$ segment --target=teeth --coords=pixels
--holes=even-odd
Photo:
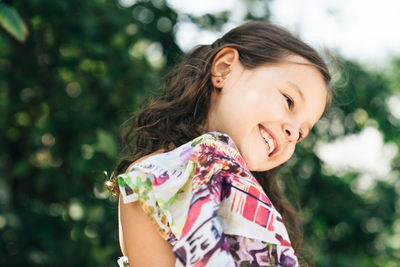
[[[264,139],[267,143],[269,147],[269,153],[271,153],[275,148],[275,144],[273,140],[271,139],[270,135],[263,130],[261,128],[261,134]]]

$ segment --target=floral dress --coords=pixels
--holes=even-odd
[[[203,135],[171,151],[149,157],[143,161],[132,166],[127,173],[118,176],[118,182],[124,203],[138,201],[145,212],[156,224],[162,237],[173,246],[173,251],[177,259],[176,266],[300,266],[290,242],[288,234],[281,216],[272,204],[260,185],[249,170],[231,138],[222,132],[214,131]],[[118,259],[119,266],[128,266],[127,256]]]

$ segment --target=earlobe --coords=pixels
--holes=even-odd
[[[212,79],[214,87],[218,88],[222,88],[223,86],[223,78],[221,77],[212,77]]]
[[[227,47],[217,53],[213,61],[211,69],[211,80],[215,88],[223,88],[227,78],[231,72],[233,67],[239,60],[239,56],[238,52],[235,48]]]

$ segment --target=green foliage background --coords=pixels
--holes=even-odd
[[[117,207],[103,187],[103,170],[112,171],[118,160],[120,125],[147,97],[159,92],[161,85],[160,77],[177,61],[182,53],[176,43],[173,28],[181,17],[206,29],[219,30],[228,20],[230,13],[209,14],[199,17],[179,14],[162,0],[138,1],[131,7],[123,7],[113,0],[67,1],[17,0],[2,2],[16,9],[30,31],[25,42],[16,41],[5,29],[0,29],[0,266],[117,266],[115,261],[120,254],[117,234]],[[288,194],[293,202],[299,196],[305,227],[306,245],[314,252],[317,266],[400,266],[400,207],[399,154],[392,160],[392,171],[387,179],[379,179],[374,188],[361,192],[354,190],[354,184],[361,173],[352,170],[339,175],[328,171],[311,147],[316,140],[332,141],[346,135],[359,132],[367,126],[375,127],[384,134],[384,141],[399,148],[399,119],[389,112],[386,99],[400,92],[400,60],[394,59],[384,71],[372,71],[357,63],[342,59],[338,82],[342,87],[337,89],[331,110],[309,138],[298,148],[294,157],[282,171],[282,177]],[[268,19],[267,1],[246,0],[248,12],[246,19]],[[263,6],[265,13],[250,12]],[[163,57],[153,57],[161,51]]]

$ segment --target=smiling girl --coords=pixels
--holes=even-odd
[[[120,266],[167,266],[238,266],[242,264],[254,266],[299,266],[302,237],[300,224],[294,209],[279,189],[277,182],[276,168],[291,158],[297,143],[303,140],[321,117],[330,98],[330,75],[324,62],[315,50],[282,28],[263,22],[251,22],[238,27],[230,31],[211,45],[200,45],[190,52],[168,77],[164,94],[151,102],[139,112],[134,123],[126,134],[125,138],[128,148],[134,148],[117,169],[120,198],[119,205],[120,245],[124,256],[119,259]]]

